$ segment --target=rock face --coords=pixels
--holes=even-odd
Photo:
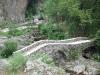
[[[27,69],[29,64],[30,65],[31,65],[31,68],[26,70],[26,74],[28,71],[28,75],[68,75],[70,74],[66,74],[66,72],[62,69],[58,67],[55,66],[51,67],[44,63],[38,60],[33,61],[32,63],[32,60],[30,64],[30,61],[28,61],[28,65],[26,62]]]
[[[25,13],[28,2],[28,0],[0,0],[0,19],[9,19],[19,22],[24,21],[25,17]]]

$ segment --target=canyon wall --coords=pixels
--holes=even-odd
[[[23,22],[25,19],[25,12],[27,7],[28,1],[29,0],[0,0],[0,20],[7,19],[9,20],[13,20],[17,22]]]

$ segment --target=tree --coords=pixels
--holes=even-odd
[[[57,23],[66,22],[67,26],[66,24],[66,28],[68,28],[68,33],[72,36],[85,36],[94,37],[94,35],[98,30],[99,28],[100,30],[100,14],[99,16],[100,10],[100,0],[48,0],[45,2],[44,9],[44,10],[47,16],[52,20]]]

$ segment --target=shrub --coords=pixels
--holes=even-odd
[[[49,38],[47,39],[52,39],[56,40],[60,39],[58,40],[66,38],[65,37],[65,35],[62,29],[56,25],[55,25],[51,23],[47,23],[49,24],[42,25],[39,27],[41,34],[45,35],[45,36]]]
[[[47,36],[48,29],[49,27],[45,24],[43,25],[39,25],[39,29],[42,34]]]
[[[26,13],[25,12],[25,17],[28,19],[32,19],[33,18],[33,14],[34,15],[37,13],[36,6],[35,6],[38,1],[36,0],[30,0],[27,6]]]
[[[100,18],[100,14],[99,16],[100,10],[99,11],[100,7],[99,1],[100,2],[99,0],[96,1],[92,0],[56,0],[54,1],[50,0],[46,0],[44,3],[44,11],[47,16],[48,16],[49,20],[51,20],[56,23],[61,23],[66,22],[66,28],[69,28],[67,29],[69,33],[70,38],[71,37],[86,36],[93,38],[94,37],[97,30],[100,29],[100,21],[98,21]],[[95,2],[95,6],[94,4]]]
[[[95,51],[92,56],[92,59],[96,61],[100,62],[100,30],[98,31],[97,32],[95,36],[95,41],[96,47]]]
[[[100,46],[100,29],[96,34],[96,38],[95,36],[96,40],[96,44],[99,48]]]
[[[65,38],[64,33],[62,32],[55,32],[53,33],[54,32],[48,34],[48,39],[60,40]]]
[[[13,52],[17,50],[17,43],[14,41],[8,40],[10,41],[6,41],[4,44],[5,47],[4,48],[2,51],[1,55],[2,57],[6,57],[6,58],[10,56],[10,54],[11,56]]]
[[[15,54],[11,57],[10,56],[9,62],[8,69],[13,72],[19,71],[17,70],[23,68],[23,66],[24,66],[26,62],[26,58],[22,55],[20,53],[18,54],[19,53]]]
[[[100,62],[100,54],[99,53],[95,53],[95,55],[94,53],[92,57],[93,59],[94,60],[95,60],[99,62]]]

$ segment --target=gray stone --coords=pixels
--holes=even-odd
[[[68,75],[70,74],[66,74],[64,70],[55,66],[51,67],[44,63],[39,60],[35,60],[34,62],[33,60],[34,67],[33,65],[33,69],[29,72],[29,75]]]
[[[77,75],[81,73],[84,73],[86,68],[85,65],[78,65],[74,67],[73,70],[73,71],[77,73]]]
[[[28,1],[29,0],[0,0],[0,14],[1,18],[2,16],[6,19],[10,19],[18,22],[21,21],[19,22],[24,21],[25,17],[25,13]]]
[[[26,72],[32,70],[34,67],[33,61],[29,59],[26,63],[25,69],[24,72]]]
[[[5,59],[0,59],[0,70],[4,70],[7,66],[8,65],[8,61]]]
[[[88,70],[88,74],[91,75],[99,75],[100,74],[100,70],[92,66],[89,66],[87,72]],[[100,66],[99,64],[98,66]]]

